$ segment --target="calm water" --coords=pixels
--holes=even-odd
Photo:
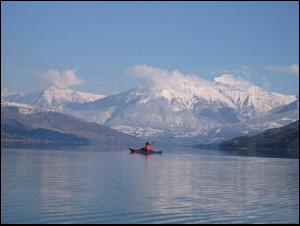
[[[129,155],[126,149],[116,148],[112,151],[105,148],[90,148],[67,150],[48,150],[14,149],[1,148],[1,223],[299,223],[299,159],[293,159],[250,157],[223,155],[215,151],[204,152],[192,150],[176,150],[173,154],[167,150],[163,155],[146,158],[141,155]]]

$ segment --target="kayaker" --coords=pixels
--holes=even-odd
[[[146,144],[144,148],[145,151],[152,151],[152,146],[148,143],[150,142],[146,142]]]

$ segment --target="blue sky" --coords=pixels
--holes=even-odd
[[[171,70],[176,69],[186,74],[195,74],[204,79],[211,79],[225,71],[231,72],[238,76],[246,78],[252,82],[273,91],[295,95],[299,93],[299,72],[297,73],[299,66],[299,2],[133,2],[1,2],[1,77],[2,89],[21,92],[30,92],[45,88],[50,84],[39,78],[50,70],[57,70],[61,72],[68,70],[76,70],[76,76],[85,81],[73,89],[104,94],[110,94],[126,90],[142,83],[141,78],[132,77],[123,74],[126,68],[139,64],[145,64],[164,69]]]

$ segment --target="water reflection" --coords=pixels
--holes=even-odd
[[[150,156],[138,155],[130,155],[126,147],[92,147],[79,150],[32,150],[4,149],[1,153],[1,221],[5,223],[299,223],[299,159],[253,158],[234,156],[227,156],[211,153],[199,154],[187,151],[180,154],[176,152]]]
[[[166,171],[159,185],[160,197],[158,206],[163,206],[168,203],[169,206],[178,207],[174,210],[187,212],[190,210],[194,210],[200,214],[209,210],[211,214],[204,219],[200,219],[200,222],[210,222],[216,220],[227,222],[245,220],[248,218],[258,218],[261,214],[261,221],[265,220],[268,221],[268,211],[271,216],[275,211],[285,207],[294,205],[299,206],[299,203],[287,197],[295,195],[299,196],[298,186],[296,181],[293,188],[288,195],[282,196],[287,193],[285,187],[287,183],[291,183],[291,178],[283,178],[289,170],[279,167],[275,163],[266,168],[265,163],[256,159],[240,158],[236,159],[231,157],[216,158],[211,156],[206,158],[198,159],[198,163],[187,158],[174,159],[172,162],[175,166],[170,167],[174,172]],[[276,216],[272,216],[279,220],[283,220]],[[277,180],[281,175],[283,180]],[[175,186],[165,186],[170,184]],[[217,219],[221,216],[222,219]]]

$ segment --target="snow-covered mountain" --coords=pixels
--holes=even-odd
[[[194,76],[185,76],[175,71],[167,76],[149,82],[139,87],[106,97],[53,86],[45,90],[26,95],[11,95],[3,97],[5,101],[11,101],[57,110],[77,116],[86,120],[99,123],[129,134],[140,137],[157,137],[182,139],[195,138],[218,140],[227,139],[242,134],[258,132],[262,130],[279,126],[283,126],[299,118],[299,102],[295,96],[284,95],[268,91],[247,81],[238,79],[229,74],[224,74],[211,81],[204,80]]]
[[[228,74],[224,74],[213,81],[207,81],[192,77],[178,76],[174,82],[175,85],[163,84],[163,83],[158,86],[150,82],[142,86],[114,95],[103,98],[92,102],[80,104],[69,104],[65,110],[80,117],[106,125],[127,133],[142,136],[159,136],[188,137],[202,135],[215,128],[221,128],[246,122],[254,118],[264,116],[273,109],[289,104],[297,99],[296,97],[270,92],[252,84],[247,81],[237,79]]]
[[[14,102],[27,104],[31,105],[36,106],[51,108],[59,110],[63,110],[64,105],[70,103],[82,103],[94,101],[104,97],[104,95],[99,95],[88,93],[72,90],[64,87],[60,87],[53,85],[47,89],[32,93],[28,94],[20,94],[10,95],[2,97],[4,100]]]
[[[25,104],[14,103],[14,102],[1,101],[1,142],[9,141],[9,143],[12,141],[30,144],[46,144],[91,144],[95,143],[100,144],[124,144],[129,145],[135,143],[141,143],[141,140],[137,139],[136,138],[101,125],[83,120],[67,114],[47,108],[30,106]]]
[[[276,108],[271,111],[272,114],[278,114],[287,112],[297,110],[299,110],[299,99],[296,100],[286,105],[281,106]]]
[[[240,121],[240,122],[228,125],[224,125],[223,127],[210,129],[205,134],[205,136],[200,136],[190,139],[191,144],[194,141],[198,140],[198,142],[207,143],[219,142],[243,135],[253,135],[265,130],[270,129],[277,128],[281,127],[298,120],[299,118],[299,105],[298,108],[291,108],[283,112],[273,112],[272,110],[262,115],[257,116],[250,119],[246,121]],[[287,109],[290,104],[280,107],[280,109]]]
[[[17,109],[19,113],[23,115],[35,113],[42,112],[55,112],[55,110],[51,108],[40,107],[38,106],[33,106],[26,104],[24,104],[13,102],[2,100],[1,101],[1,107],[9,107]]]

